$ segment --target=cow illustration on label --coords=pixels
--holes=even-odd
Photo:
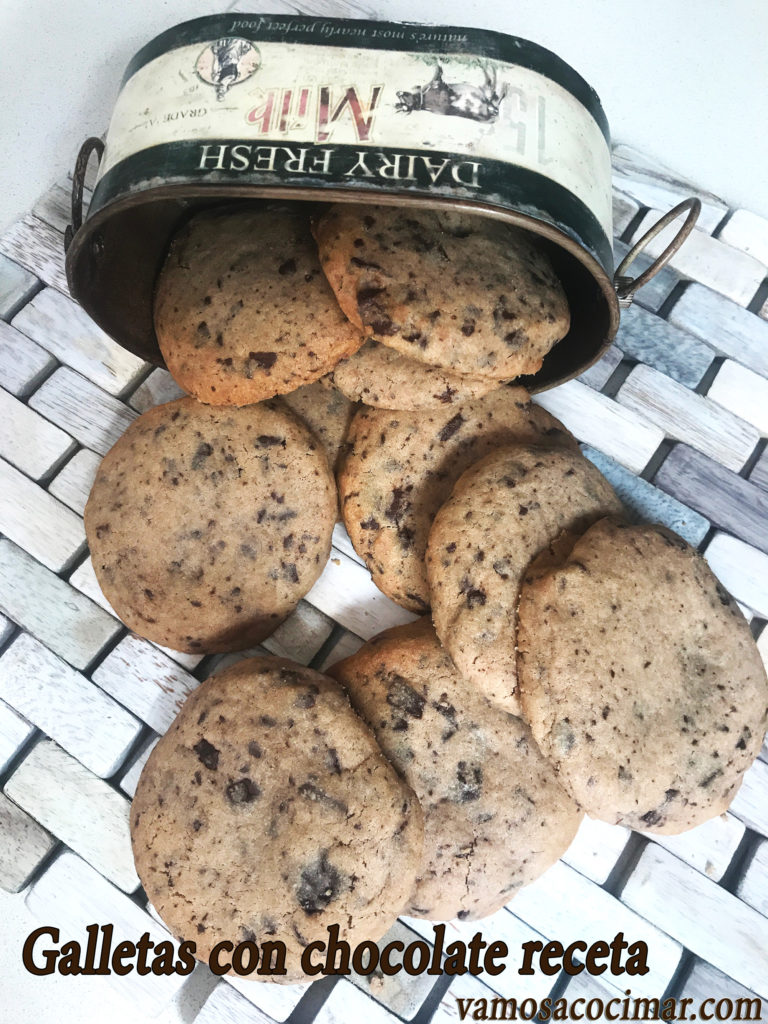
[[[231,87],[251,77],[261,64],[261,56],[257,47],[247,40],[239,37],[222,37],[210,43],[200,54],[195,65],[196,72],[203,81],[215,87],[217,100],[222,101]]]
[[[423,86],[415,86],[411,92],[399,91],[395,109],[408,114],[421,110],[439,114],[463,117],[482,122],[494,122],[498,117],[501,104],[507,93],[507,84],[502,85],[500,92],[497,85],[497,75],[495,67],[483,68],[484,82],[480,87],[469,82],[448,83],[443,80],[443,68],[437,65],[431,81]]]

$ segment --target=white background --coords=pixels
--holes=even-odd
[[[600,94],[615,140],[633,145],[731,203],[768,216],[768,59],[768,0],[467,0],[349,0],[349,4],[303,0],[309,13],[347,11],[357,3],[385,18],[488,27],[529,38],[557,52],[588,80]],[[88,134],[101,134],[106,128],[122,74],[130,57],[155,34],[183,20],[221,11],[228,5],[197,0],[76,0],[0,0],[0,141],[5,175],[0,197],[0,231],[29,208],[42,191],[72,168],[80,143]],[[290,11],[287,0],[241,2],[239,10]]]

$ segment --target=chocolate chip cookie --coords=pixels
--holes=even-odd
[[[747,622],[701,556],[677,535],[661,526],[633,526],[606,518],[586,531],[559,566],[529,571],[522,586],[519,613],[519,687],[522,704],[536,740],[558,770],[560,779],[591,817],[642,830],[675,834],[723,813],[733,799],[745,772],[759,753],[768,722],[768,680]]]
[[[440,409],[482,396],[503,386],[500,382],[488,377],[470,377],[424,363],[404,355],[369,338],[357,352],[338,363],[329,375],[335,386],[351,400],[359,401],[376,408],[413,410]]]
[[[307,425],[321,443],[325,451],[331,468],[334,472],[338,469],[345,447],[345,439],[356,405],[334,386],[328,378],[324,378],[282,396],[281,400]]]
[[[85,525],[96,575],[109,602],[128,627],[157,643],[194,654],[248,648],[264,639],[286,618],[319,576],[327,562],[337,510],[337,497],[333,477],[319,441],[283,404],[271,401],[240,408],[211,407],[186,398],[153,408],[138,418],[106,456],[98,471],[85,512]]]
[[[440,410],[395,412],[364,407],[354,416],[347,438],[349,449],[338,476],[343,519],[355,549],[365,561],[378,588],[399,604],[415,612],[426,611],[431,603],[424,561],[428,533],[436,512],[447,499],[455,482],[466,468],[494,449],[517,441],[552,446],[577,444],[560,423],[535,404],[522,388],[505,387],[483,397]]]
[[[550,763],[542,756],[526,724],[487,701],[480,692],[457,672],[447,652],[440,645],[428,617],[411,624],[389,630],[363,646],[356,654],[332,667],[328,672],[345,686],[357,711],[372,729],[382,750],[419,799],[424,813],[424,855],[406,913],[435,920],[482,918],[506,904],[520,887],[534,880],[568,848],[583,815],[561,786]]]
[[[621,512],[621,505],[609,483],[579,451],[512,445],[497,450],[472,466],[458,480],[451,496],[436,515],[428,539],[426,562],[435,630],[461,672],[490,699],[512,713],[521,713],[516,683],[516,613],[520,584],[529,563],[564,531],[578,534],[604,515]]]
[[[154,314],[158,342],[171,374],[186,392],[209,404],[249,404],[290,391],[327,373],[339,360],[355,351],[363,342],[362,332],[351,324],[342,313],[321,270],[308,219],[300,204],[295,207],[256,204],[228,206],[194,216],[175,238],[157,283]]]
[[[327,210],[314,226],[322,266],[344,312],[354,324],[379,341],[412,358],[463,374],[506,380],[538,371],[547,352],[569,331],[570,315],[567,298],[546,254],[527,233],[491,218],[447,210],[425,210],[406,207],[339,204]]]
[[[352,944],[380,938],[393,924],[412,890],[423,846],[422,812],[412,791],[395,772],[335,681],[283,658],[250,658],[207,680],[190,695],[172,726],[154,749],[142,773],[131,809],[130,823],[137,870],[149,898],[174,935],[196,942],[198,959],[207,960],[216,942],[281,941],[287,946],[286,974],[269,979],[285,983],[307,980],[300,969],[301,953],[311,941],[328,941],[328,925],[339,924],[340,938]]]

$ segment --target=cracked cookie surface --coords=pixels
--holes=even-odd
[[[744,773],[759,753],[768,721],[768,680],[749,627],[737,606],[711,572],[703,557],[675,534],[661,526],[632,526],[607,518],[588,529],[558,567],[533,567],[523,583],[519,611],[519,683],[523,707],[538,743],[557,768],[562,782],[592,817],[637,829],[674,835],[722,813],[734,798]]]
[[[288,392],[325,374],[340,360],[361,346],[364,336],[342,313],[321,269],[307,214],[301,207],[274,207],[267,204],[221,208],[195,215],[176,235],[158,279],[154,307],[155,329],[168,369],[183,389],[205,403],[243,405]]]
[[[431,602],[424,561],[428,534],[436,513],[451,493],[451,489],[466,468],[501,445],[520,442],[550,446],[576,446],[575,440],[554,417],[530,401],[530,396],[520,387],[505,387],[481,398],[442,410],[418,411],[392,411],[362,407],[353,419],[347,438],[349,449],[337,478],[344,522],[356,551],[365,561],[378,588],[399,604],[415,612],[425,612]]]
[[[157,643],[191,653],[237,650],[252,646],[273,632],[315,582],[327,562],[338,506],[333,478],[319,441],[283,404],[269,401],[241,408],[206,406],[189,397],[148,410],[133,423],[101,462],[85,511],[85,526],[96,575],[108,601],[128,627]]]
[[[487,916],[508,903],[518,889],[541,875],[569,846],[583,814],[561,786],[550,763],[541,754],[524,722],[489,703],[473,685],[461,677],[440,643],[427,616],[413,624],[385,631],[328,672],[346,687],[354,706],[372,729],[383,752],[419,798],[424,815],[424,855],[406,913],[434,920],[471,919]]]
[[[300,969],[300,957],[308,942],[328,939],[327,926],[339,923],[340,938],[352,943],[379,938],[393,925],[413,886],[423,844],[422,814],[417,799],[381,753],[371,732],[352,709],[340,686],[328,677],[282,658],[250,658],[207,680],[190,695],[171,727],[154,749],[142,773],[131,809],[131,834],[137,870],[150,900],[175,936],[196,941],[198,959],[206,960],[217,941],[285,942],[287,975],[269,979],[284,983],[307,980]]]
[[[516,614],[520,585],[529,563],[565,531],[578,534],[607,514],[621,514],[622,507],[610,484],[579,451],[515,445],[500,448],[472,466],[460,477],[448,501],[439,509],[429,534],[426,561],[435,628],[460,672],[493,701],[514,714],[521,714],[516,682]]]
[[[313,225],[322,267],[348,319],[374,339],[414,359],[463,374],[506,380],[538,371],[547,352],[569,331],[570,315],[567,298],[546,254],[530,235],[492,218],[446,210],[339,204],[326,211]]]

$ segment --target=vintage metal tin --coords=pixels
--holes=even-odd
[[[494,32],[460,28],[270,15],[223,14],[189,21],[160,35],[137,53],[126,71],[110,125],[87,218],[81,225],[76,194],[66,262],[71,293],[102,328],[130,351],[162,364],[152,320],[154,282],[174,232],[188,215],[199,207],[233,199],[279,197],[313,201],[389,202],[460,207],[505,220],[537,234],[545,245],[568,294],[572,315],[571,332],[549,353],[539,374],[523,382],[537,391],[574,377],[602,354],[617,332],[620,306],[613,281],[609,126],[595,91],[560,58],[534,43]],[[81,187],[87,148],[74,182]]]

